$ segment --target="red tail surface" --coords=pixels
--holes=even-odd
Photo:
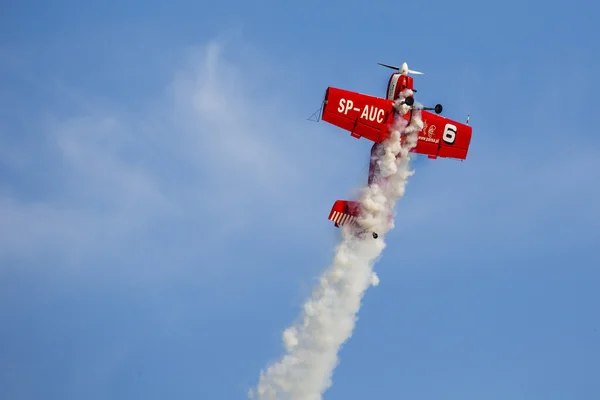
[[[328,219],[333,221],[336,227],[347,224],[354,224],[359,214],[359,206],[358,202],[349,201],[341,200],[337,200],[334,204],[331,211]]]
[[[337,200],[334,204],[329,215],[328,219],[334,222],[335,227],[339,227],[343,225],[358,225],[356,219],[358,218],[360,209],[359,203],[355,201]],[[391,221],[392,216],[391,213],[388,217],[388,221]]]

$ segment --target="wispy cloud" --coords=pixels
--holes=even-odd
[[[77,89],[59,84],[60,95],[77,100],[77,110],[32,108],[25,133],[1,136],[0,172],[4,178],[0,191],[0,212],[2,216],[0,256],[34,257],[51,252],[76,261],[117,248],[124,252],[123,243],[152,236],[182,236],[182,232],[201,232],[202,247],[213,248],[232,235],[286,225],[292,229],[315,227],[315,218],[324,218],[333,200],[346,197],[353,188],[331,184],[343,176],[347,183],[362,183],[365,176],[350,177],[347,167],[356,161],[354,172],[359,173],[368,156],[368,144],[340,136],[325,134],[311,141],[330,126],[306,123],[290,105],[290,94],[298,92],[288,78],[298,71],[274,63],[237,37],[231,40],[219,39],[189,50],[184,64],[164,84],[165,89],[161,97],[141,100],[131,108],[121,107],[91,93],[77,93]],[[399,205],[400,215],[418,226],[445,223],[463,227],[484,222],[500,235],[509,216],[523,226],[538,227],[549,211],[570,209],[571,214],[590,221],[597,217],[591,201],[580,205],[579,194],[587,193],[590,199],[599,196],[590,182],[597,178],[595,156],[589,151],[582,151],[577,140],[566,140],[564,123],[557,128],[544,116],[554,100],[552,96],[537,97],[522,107],[522,112],[504,120],[496,111],[498,124],[481,125],[498,105],[494,102],[473,112],[484,117],[473,119],[475,134],[469,159],[463,164],[441,160],[421,162],[409,184],[407,196]],[[331,158],[332,150],[342,141],[348,141],[348,148]],[[501,75],[487,85],[506,83],[508,78]],[[581,120],[572,120],[574,129],[581,131]],[[515,130],[505,133],[498,131],[512,124]],[[179,246],[184,249],[191,239],[181,239]],[[441,203],[452,202],[451,214]],[[11,127],[10,121],[2,124],[7,133]],[[550,154],[562,155],[559,163]],[[518,79],[518,73],[513,71],[512,80]],[[543,141],[541,131],[548,133]]]
[[[87,99],[84,107],[67,117],[31,109],[31,118],[37,119],[39,134],[35,143],[25,140],[11,142],[17,156],[1,158],[4,180],[0,194],[0,212],[2,216],[0,256],[35,257],[48,251],[64,256],[102,252],[138,237],[140,230],[157,232],[178,222],[185,226],[192,223],[209,231],[202,240],[211,241],[258,223],[268,226],[279,223],[269,216],[285,209],[286,199],[299,191],[309,170],[316,171],[319,166],[303,166],[293,149],[303,148],[297,133],[303,128],[291,122],[277,87],[264,80],[266,72],[257,66],[261,61],[241,52],[232,54],[245,57],[242,64],[229,63],[224,53],[228,48],[218,40],[192,50],[185,66],[174,72],[173,82],[165,82],[164,97],[145,102],[141,110],[118,109],[105,100],[96,102]],[[38,190],[25,191],[19,181],[25,179]]]

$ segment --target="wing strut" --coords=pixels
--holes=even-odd
[[[319,122],[320,120],[321,115],[323,107],[323,103],[322,103],[320,108],[311,115],[307,120],[315,122]]]

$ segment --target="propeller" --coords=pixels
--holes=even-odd
[[[423,75],[425,73],[417,71],[408,69],[407,63],[405,62],[399,67],[396,66],[380,63],[377,64],[391,69],[392,69],[396,70],[402,74],[408,75],[407,74]]]

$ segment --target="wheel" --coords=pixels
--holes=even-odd
[[[374,232],[373,231],[372,235],[374,239],[377,239],[378,238],[378,234]]]
[[[414,97],[410,96],[408,96],[407,98],[406,96],[405,103],[406,105],[411,106],[414,104]]]
[[[437,114],[440,114],[442,112],[443,108],[441,104],[437,104],[434,109]]]

